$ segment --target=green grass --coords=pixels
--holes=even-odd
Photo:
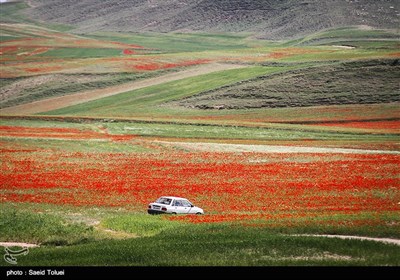
[[[167,73],[174,71],[175,70],[161,70],[159,71],[137,73],[126,73],[90,74],[59,74],[50,78],[46,83],[30,87],[15,89],[13,95],[0,101],[0,108],[8,107],[31,102],[47,98],[71,94],[77,92],[109,87],[130,82],[137,81],[158,76]],[[18,81],[18,79],[0,79],[1,86],[6,86]]]
[[[196,125],[174,124],[144,123],[121,123],[115,122],[110,124],[104,124],[112,133],[119,134],[130,134],[146,136],[174,137],[191,138],[224,139],[243,139],[266,140],[299,140],[303,139],[324,140],[335,140],[346,141],[350,140],[365,141],[373,141],[394,140],[399,137],[396,135],[377,135],[353,133],[341,133],[333,131],[303,130],[298,127],[291,129],[256,128],[248,127],[222,126],[208,126]]]
[[[93,139],[89,141],[87,140],[76,140],[54,139],[32,138],[19,138],[21,139],[10,137],[5,137],[0,140],[4,143],[13,143],[23,147],[32,148],[45,149],[55,151],[59,150],[66,151],[74,152],[91,153],[138,153],[153,152],[153,150],[149,148],[143,146],[139,143],[131,141],[127,142],[116,142],[100,139],[102,140]]]
[[[65,128],[71,128],[81,130],[92,130],[99,131],[96,124],[85,123],[67,122],[62,121],[58,122],[54,121],[36,120],[18,119],[6,119],[0,118],[0,125],[3,126],[19,126],[34,127]]]
[[[222,50],[247,48],[250,41],[246,40],[246,36],[219,34],[204,34],[200,33],[196,34],[170,33],[114,33],[104,33],[98,33],[88,36],[97,39],[115,41],[130,44],[136,44],[148,48],[158,50],[163,53],[192,52]]]
[[[266,228],[256,228],[227,225],[182,225],[153,236],[141,238],[135,238],[123,240],[109,240],[67,247],[57,248],[47,247],[31,249],[29,255],[18,258],[18,265],[26,266],[33,265],[49,266],[72,265],[86,265],[159,266],[235,266],[318,265],[342,265],[373,266],[400,265],[400,251],[398,246],[367,241],[331,239],[316,237],[298,237],[278,234]]]
[[[19,14],[20,11],[25,9],[29,7],[27,3],[22,2],[18,3],[19,2],[15,3],[2,3],[0,7],[0,18],[2,22],[22,22],[24,21],[24,17]]]
[[[312,210],[308,214],[303,217],[292,217],[266,220],[262,221],[254,221],[254,225],[270,227],[274,231],[277,233],[288,234],[319,234],[344,235],[389,238],[400,239],[400,218],[396,213],[390,212],[382,212],[378,214],[374,212],[362,212],[357,214],[336,212],[332,213],[328,216],[314,216]],[[371,225],[371,221],[378,220],[383,221],[379,224],[375,224]]]
[[[62,32],[70,31],[75,28],[67,24],[50,23],[45,23],[41,21],[32,20],[23,13],[22,12],[26,9],[30,7],[28,4],[23,1],[14,2],[4,3],[0,4],[0,18],[1,22],[18,23],[25,23],[32,24],[43,27]]]
[[[392,226],[400,220],[395,213],[380,213],[380,219],[387,222],[377,226],[354,226],[361,220],[367,221],[377,213],[362,213],[356,216],[349,214],[338,214],[318,218],[296,217],[276,220],[252,221],[253,226],[245,226],[235,223],[205,224],[190,224],[167,220],[165,216],[156,216],[139,213],[133,213],[119,209],[47,205],[41,204],[7,204],[1,203],[0,219],[1,241],[42,243],[40,248],[30,248],[28,255],[18,257],[18,266],[82,266],[91,265],[100,266],[105,265],[110,266],[285,266],[289,265],[302,266],[400,266],[400,251],[397,245],[379,243],[374,241],[344,240],[333,238],[294,236],[296,234],[334,234],[388,237],[398,238],[398,226]],[[86,224],[96,220],[101,224],[95,228]],[[8,265],[4,262],[0,262],[0,266]]]
[[[335,213],[327,217],[312,218],[312,215],[285,220],[252,221],[255,227],[246,227],[235,223],[217,224],[191,224],[169,221],[163,216],[152,216],[120,209],[106,209],[94,207],[54,206],[11,204],[2,203],[0,209],[0,225],[1,241],[42,243],[40,248],[30,249],[29,255],[18,257],[18,266],[38,265],[43,266],[67,265],[197,266],[211,265],[236,266],[301,265],[400,266],[400,251],[398,246],[366,241],[290,236],[299,233],[344,234],[399,238],[399,219],[397,213],[384,213],[379,219],[385,222],[371,227],[367,222],[377,213],[364,213],[357,215]],[[46,113],[48,115],[61,115],[107,117],[126,117],[175,121],[185,117],[193,124],[95,121],[85,123],[45,121],[11,120],[0,119],[0,125],[43,127],[65,127],[99,131],[100,127],[108,129],[112,134],[132,134],[146,136],[222,139],[288,140],[294,142],[304,139],[344,141],[354,141],[364,143],[398,140],[398,135],[368,134],[349,131],[334,131],[335,128],[304,128],[300,125],[282,124],[263,128],[231,126],[236,123],[246,123],[246,116],[255,116],[259,119],[311,119],[327,117],[341,118],[371,114],[367,107],[336,106],[337,111],[324,111],[327,107],[300,110],[295,108],[261,110],[196,110],[174,107],[170,102],[265,75],[311,66],[298,62],[338,61],[378,57],[396,51],[398,47],[397,35],[392,32],[377,30],[360,30],[356,28],[342,28],[321,32],[296,41],[277,43],[247,39],[245,35],[201,34],[163,34],[95,33],[92,38],[142,45],[160,53],[169,53],[166,58],[200,57],[205,58],[224,57],[233,58],[248,54],[265,54],[283,46],[344,44],[358,47],[358,49],[330,52],[330,46],[321,46],[322,53],[297,54],[279,61],[280,66],[270,67],[254,67],[219,72],[162,84]],[[130,153],[154,151],[133,140],[127,143],[106,141],[36,139],[18,139],[2,136],[2,142],[9,146],[11,142],[19,147],[46,149],[50,153],[55,150],[94,153]],[[154,74],[138,76],[123,73],[105,77],[90,82],[50,83],[27,90],[15,104],[22,103],[83,90],[110,86],[128,81],[149,77]],[[122,50],[85,48],[81,49],[63,48],[49,51],[41,55],[47,57],[78,58],[118,56]],[[18,12],[27,7],[24,3],[2,5],[0,16],[2,20],[16,22],[31,22]],[[231,115],[230,126],[217,125],[209,126],[199,124],[204,120],[191,121],[197,116],[220,116]],[[383,104],[372,114],[396,114],[396,104]],[[71,30],[69,26],[37,23],[37,25],[63,31]],[[21,30],[12,35],[28,36],[33,37],[31,33]],[[18,194],[34,194],[37,190],[27,189]],[[91,226],[88,221],[100,221],[99,227]],[[387,196],[395,194],[378,192],[376,196]],[[315,81],[319,76],[312,76],[310,80]],[[358,221],[364,221],[365,225],[357,225]],[[10,81],[2,81],[2,87]],[[3,261],[0,266],[7,264]]]
[[[18,39],[21,37],[9,35],[4,34],[0,34],[0,42],[5,42],[5,41]]]
[[[120,94],[113,96],[97,100],[44,113],[47,115],[73,115],[96,116],[109,116],[128,117],[138,113],[151,112],[151,114],[162,113],[162,114],[175,112],[177,111],[168,112],[166,107],[154,107],[166,102],[183,98],[220,87],[270,73],[278,72],[287,70],[287,67],[249,67],[247,68],[222,71],[166,83]]]
[[[9,207],[0,209],[0,223],[1,241],[36,243],[51,245],[68,245],[86,242],[94,239],[94,228],[81,223],[67,223],[67,221],[60,216],[46,213],[37,213],[29,211],[23,211],[17,210],[18,208],[13,209]]]
[[[169,231],[181,225],[177,222],[168,221],[159,215],[137,214],[119,214],[109,217],[102,221],[102,226],[117,231],[121,231],[136,235],[141,237],[152,236],[159,234],[164,231]]]
[[[219,104],[223,104],[225,108],[234,109],[288,107],[307,107],[325,105],[331,105],[385,103],[400,101],[398,90],[398,78],[400,74],[400,67],[395,65],[396,59],[388,60],[359,61],[351,63],[318,66],[257,78],[237,84],[222,88],[176,102],[178,106],[193,107],[205,109],[210,109]]]
[[[118,56],[122,55],[123,50],[121,49],[103,48],[56,48],[58,49],[53,49],[39,55],[39,56],[44,57],[70,58],[88,58],[107,57]]]
[[[100,126],[106,128],[110,134],[125,135],[123,134],[131,135],[179,138],[222,139],[274,140],[289,140],[294,141],[307,139],[316,140],[351,141],[357,141],[367,143],[394,141],[398,140],[398,135],[394,134],[376,134],[353,131],[338,131],[334,128],[324,127],[310,127],[304,128],[300,125],[282,124],[270,125],[270,127],[249,127],[230,125],[204,125],[200,124],[141,122],[118,122],[120,121],[107,122],[75,123],[66,121],[58,122],[54,121],[26,120],[8,120],[4,119],[0,121],[0,125],[11,126],[44,127],[60,127],[99,131]],[[104,141],[71,140],[35,139],[14,139],[5,137],[4,139],[8,141],[14,141],[19,144],[22,141],[27,144],[31,143],[48,148],[56,148],[61,146],[75,151],[104,152],[118,151],[125,152],[146,152],[150,150],[135,143],[119,143]]]

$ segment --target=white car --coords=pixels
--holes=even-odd
[[[170,214],[204,214],[204,210],[200,208],[193,205],[188,199],[179,197],[167,196],[163,196],[159,198],[154,202],[149,204],[148,207],[148,214],[161,214],[165,213]]]

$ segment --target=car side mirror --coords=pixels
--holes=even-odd
[[[194,207],[194,205],[190,205],[190,207]]]

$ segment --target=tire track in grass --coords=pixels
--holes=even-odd
[[[365,240],[378,242],[385,243],[394,244],[400,246],[400,239],[384,238],[380,238],[366,237],[360,236],[340,235],[330,235],[320,234],[322,235],[316,234],[295,234],[290,236],[309,237],[322,237],[331,238],[348,239]]]
[[[16,242],[0,242],[0,247],[21,247],[30,248],[39,247],[39,245],[35,244],[28,243]]]

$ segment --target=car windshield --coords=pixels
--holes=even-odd
[[[161,198],[157,199],[156,203],[164,204],[166,205],[170,205],[172,200],[173,199],[163,197],[159,197]]]

